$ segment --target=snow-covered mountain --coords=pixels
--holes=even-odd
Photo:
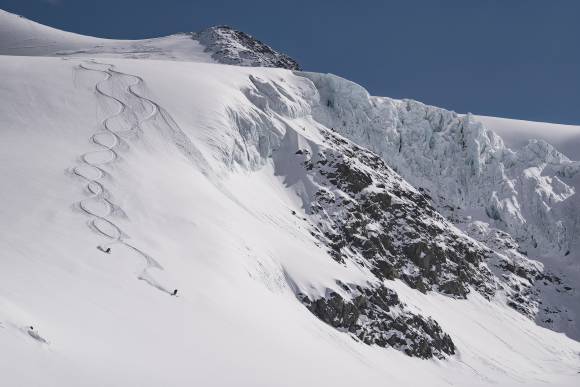
[[[0,10],[0,52],[4,55],[64,56],[93,56],[117,58],[175,60],[231,64],[247,66],[274,67],[300,70],[298,63],[285,55],[275,51],[265,44],[243,32],[235,30],[227,26],[212,27],[199,32],[182,33],[160,38],[137,40],[116,40],[90,37],[62,31],[39,24],[15,14]]]
[[[501,137],[483,125],[486,120],[469,115],[461,116],[446,110],[428,106],[412,100],[401,101],[380,97],[372,97],[360,86],[335,76],[313,74],[308,76],[316,85],[321,103],[313,102],[315,119],[378,154],[405,179],[424,193],[439,211],[472,237],[486,244],[497,253],[509,258],[500,266],[512,267],[514,261],[533,262],[523,256],[540,260],[532,265],[540,268],[543,275],[533,275],[534,279],[525,291],[541,305],[537,312],[528,313],[535,316],[539,323],[567,333],[573,338],[580,339],[580,328],[577,323],[580,296],[576,290],[580,281],[580,246],[580,202],[575,194],[579,187],[580,162],[571,160],[545,141],[566,131],[569,143],[580,144],[580,127],[553,126],[545,125],[544,135],[541,139],[527,138],[524,146],[508,148]],[[499,251],[494,240],[499,237],[510,248]],[[561,286],[546,286],[545,274]],[[509,233],[504,238],[498,235],[503,232]]]
[[[333,75],[301,72],[295,61],[247,35],[227,27],[140,41],[105,40],[58,31],[6,12],[0,12],[0,73],[1,173],[0,372],[9,385],[21,386],[296,385],[441,385],[576,385],[580,368],[579,297],[580,272],[578,180],[578,154],[559,146],[580,141],[580,128],[533,124],[541,136],[514,121],[458,114],[412,101],[370,96],[361,86]]]

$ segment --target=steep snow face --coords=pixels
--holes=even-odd
[[[379,280],[368,267],[349,258],[342,263],[332,259],[310,220],[322,215],[305,211],[305,199],[314,199],[309,181],[332,188],[332,183],[310,173],[297,149],[319,149],[334,157],[356,145],[337,135],[341,148],[325,140],[330,131],[315,121],[308,103],[315,90],[309,80],[285,70],[247,68],[196,63],[129,60],[87,61],[1,56],[1,74],[6,77],[1,91],[2,142],[2,210],[0,292],[0,367],[4,379],[26,385],[108,385],[302,385],[383,385],[386,379],[401,385],[575,384],[579,343],[540,327],[507,306],[502,293],[489,300],[476,291],[459,300],[434,292],[421,293],[401,280]],[[456,352],[445,360],[421,361],[392,348],[424,354],[425,344],[444,353]],[[384,175],[403,185],[406,194],[420,195],[391,171]],[[350,196],[349,190],[334,185],[334,193]],[[352,334],[350,327],[360,326],[365,335]],[[95,247],[112,247],[109,255]],[[179,298],[167,294],[177,287]],[[361,148],[360,157],[373,155]]]
[[[567,277],[563,266],[545,257],[558,256],[567,261],[568,255],[579,256],[580,214],[576,182],[580,168],[580,162],[570,160],[545,141],[532,139],[519,150],[510,150],[498,135],[487,129],[471,115],[460,116],[455,113],[409,100],[402,101],[371,96],[359,85],[332,75],[304,73],[305,77],[312,80],[318,92],[313,101],[313,114],[316,120],[376,152],[413,185],[422,189],[444,215],[454,219],[460,227],[469,230],[473,221],[484,221],[496,228],[507,231],[519,245],[520,251],[550,263],[549,270],[558,272],[558,276]],[[567,332],[574,337],[580,337],[576,322],[576,307],[556,308],[566,316],[555,328]],[[577,286],[576,270],[572,269],[568,286]],[[554,319],[539,319],[549,325]],[[568,295],[579,302],[576,293]]]

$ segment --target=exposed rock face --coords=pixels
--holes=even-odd
[[[447,110],[412,101],[370,96],[362,86],[329,74],[300,73],[311,81],[316,92],[311,94],[313,119],[327,127],[332,127],[339,133],[359,145],[375,152],[407,181],[427,196],[435,209],[488,248],[491,253],[489,266],[500,280],[512,307],[550,328],[564,332],[574,338],[580,338],[576,312],[580,294],[574,287],[578,277],[577,270],[571,272],[564,262],[575,264],[568,256],[577,257],[580,250],[580,203],[575,186],[579,178],[580,162],[569,159],[543,140],[529,140],[528,144],[518,150],[509,149],[501,138],[468,115],[463,116]],[[481,238],[468,230],[480,229],[478,222],[488,224]],[[511,247],[505,248],[495,244],[496,239],[501,241]],[[529,258],[541,260],[543,264]]]
[[[322,130],[323,146],[312,144],[294,151],[294,162],[302,168],[307,179],[316,187],[311,201],[305,203],[313,229],[312,234],[327,247],[330,255],[339,263],[353,262],[369,270],[373,281],[365,285],[346,285],[342,283],[336,291],[329,289],[324,297],[311,298],[301,293],[297,295],[310,311],[326,323],[351,334],[367,344],[393,347],[409,355],[424,358],[442,358],[455,353],[455,346],[450,336],[432,319],[409,311],[394,291],[388,288],[385,281],[399,278],[412,287],[422,292],[434,290],[452,297],[465,298],[472,287],[487,298],[493,297],[499,283],[484,263],[490,251],[454,227],[433,209],[427,198],[404,181],[375,154],[356,145],[330,130]]]
[[[530,259],[518,250],[518,243],[508,234],[481,222],[467,223],[467,236],[434,209],[427,196],[407,183],[375,154],[349,141],[331,130],[320,131],[325,139],[323,147],[308,147],[296,150],[295,155],[304,169],[305,173],[317,188],[312,201],[305,203],[313,226],[312,234],[329,248],[329,254],[339,263],[354,262],[369,269],[379,283],[399,278],[420,292],[435,291],[456,298],[465,298],[472,288],[490,300],[499,290],[505,294],[508,305],[530,318],[537,317],[541,303],[540,285],[551,287],[560,285],[561,280],[553,274],[545,273],[542,263]],[[326,297],[313,300],[302,295],[298,296],[311,312],[330,325],[348,331],[366,343],[395,347],[411,356],[428,357],[442,357],[455,353],[451,338],[442,332],[436,321],[421,316],[410,314],[399,304],[397,294],[381,285],[352,289],[344,287],[352,297],[347,301],[336,292],[329,292]]]
[[[307,149],[299,150],[297,157],[302,158],[304,167],[320,187],[312,202],[308,204],[313,221],[317,226],[314,234],[330,248],[330,254],[338,261],[352,260],[370,269],[375,276],[381,280],[399,278],[420,291],[436,290],[452,297],[463,298],[470,292],[470,285],[488,298],[494,294],[496,287],[494,277],[484,263],[488,250],[462,233],[435,211],[426,197],[403,180],[376,155],[329,131],[323,133],[328,148],[319,149],[318,154],[311,154]]]
[[[538,249],[538,253],[564,254],[574,246],[580,234],[580,209],[574,201],[568,199],[575,193],[570,181],[580,170],[580,162],[570,160],[544,141],[534,140],[517,152],[506,147],[501,138],[468,115],[461,116],[453,112],[412,101],[369,96],[365,89],[349,81],[331,75],[303,73],[316,87],[318,94],[314,96],[314,118],[328,127],[334,127],[339,133],[378,154],[405,179],[414,186],[422,188],[428,193],[437,209],[447,208],[477,208],[488,217],[491,225],[510,233],[526,252]]]
[[[330,291],[327,297],[313,300],[302,294],[298,294],[298,298],[304,303],[311,312],[328,324],[351,333],[366,344],[375,344],[382,347],[392,347],[402,351],[408,355],[423,358],[437,357],[442,358],[455,353],[455,346],[449,335],[444,333],[436,321],[408,311],[395,292],[381,285],[369,288],[364,288],[340,283],[341,287],[351,298],[347,300],[337,293]]]
[[[473,183],[494,165],[501,171],[531,157],[532,145],[519,156],[507,149],[502,163],[512,159],[513,164],[500,165],[496,159],[483,161],[456,154],[473,143],[469,122],[441,109],[426,115],[433,124],[453,127],[429,135],[431,139],[427,141],[416,133],[422,128],[428,132],[430,126],[412,121],[414,102],[374,99],[355,87],[326,95],[320,94],[306,78],[303,85],[291,85],[250,77],[251,85],[243,93],[254,106],[246,111],[232,111],[232,124],[237,127],[240,137],[236,141],[230,158],[255,169],[272,156],[278,176],[286,176],[288,184],[296,186],[304,206],[311,233],[335,261],[346,266],[356,266],[368,274],[368,282],[338,286],[327,290],[325,294],[296,287],[297,298],[314,314],[323,321],[367,343],[394,347],[412,356],[429,357],[445,357],[455,351],[452,340],[436,322],[408,310],[389,287],[389,281],[398,279],[420,292],[437,292],[453,298],[465,298],[473,290],[489,300],[500,293],[508,305],[530,318],[552,319],[560,310],[543,297],[546,288],[568,293],[567,286],[559,277],[545,270],[541,263],[529,258],[518,239],[507,232],[506,222],[478,222],[465,214],[465,205],[476,193],[464,193],[448,201],[440,191]],[[417,190],[393,169],[389,157],[393,158],[392,165],[408,173],[419,164],[429,166],[414,177],[420,184]],[[561,173],[575,174],[576,165],[549,152],[546,156],[556,164],[562,161]],[[503,184],[505,175],[500,174],[482,187],[483,192]],[[358,144],[381,150],[383,136],[391,136],[382,156]],[[499,146],[502,140],[484,131],[480,134]],[[438,156],[424,156],[430,149],[448,149]],[[456,162],[464,157],[472,161],[459,165],[451,165],[448,157]],[[380,129],[395,127],[399,137]],[[302,129],[287,124],[296,119]],[[435,182],[429,171],[444,180]],[[361,116],[357,114],[369,111],[375,115]],[[443,185],[456,175],[450,187]],[[555,188],[559,184],[553,179],[548,182]],[[418,147],[415,161],[411,150]],[[564,186],[556,189],[567,195]],[[342,128],[332,127],[337,122]]]
[[[211,52],[214,59],[220,63],[244,66],[263,67],[272,67],[283,68],[293,70],[300,70],[300,66],[296,61],[284,54],[277,52],[267,45],[247,34],[243,32],[235,30],[227,26],[215,26],[207,29],[199,33],[194,34],[194,38],[198,39],[201,44],[205,46],[207,51]]]

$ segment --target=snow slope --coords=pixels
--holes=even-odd
[[[538,122],[510,119],[477,115],[474,115],[475,120],[482,122],[486,127],[501,136],[507,146],[513,149],[519,149],[525,145],[529,139],[541,139],[549,143],[569,158],[573,160],[580,160],[580,125],[566,125]]]
[[[112,255],[103,254],[95,246],[115,242],[85,224],[91,218],[79,208],[79,201],[91,198],[84,179],[74,175],[73,167],[84,166],[79,156],[102,148],[89,141],[94,133],[102,132],[99,120],[115,115],[120,107],[94,91],[95,84],[124,102],[145,119],[154,107],[131,96],[127,88],[138,80],[131,76],[111,76],[79,68],[79,61],[50,58],[1,57],[0,61],[6,82],[2,92],[2,179],[7,183],[2,191],[2,220],[3,250],[2,291],[2,374],[17,385],[66,385],[81,378],[88,385],[189,385],[196,382],[205,385],[317,385],[321,384],[348,385],[361,380],[377,386],[386,378],[411,385],[429,380],[430,385],[445,385],[451,380],[478,383],[574,382],[580,346],[561,335],[545,330],[498,302],[488,302],[475,295],[464,303],[434,294],[423,295],[393,282],[414,307],[440,319],[442,326],[458,341],[459,355],[444,362],[414,360],[394,350],[365,346],[321,323],[296,301],[288,282],[316,292],[333,285],[335,277],[363,283],[366,275],[355,267],[344,267],[329,259],[289,211],[303,212],[300,201],[274,176],[269,158],[228,165],[227,160],[236,160],[235,139],[241,135],[232,131],[226,110],[249,108],[241,89],[250,86],[249,75],[304,88],[304,80],[286,71],[171,62],[112,60],[118,70],[145,78],[147,92],[180,125],[174,127],[158,116],[145,121],[116,148],[118,158],[101,166],[105,173],[100,179],[116,209],[108,218],[123,230],[123,239],[155,259],[163,269],[149,268],[147,272],[159,287],[138,279],[148,267],[143,255],[122,243],[112,243]],[[28,337],[23,328],[32,324],[50,344],[41,344]],[[285,130],[300,130],[305,118],[298,118]],[[173,298],[159,289],[179,288],[180,298]],[[183,134],[195,145],[189,148],[179,141]],[[104,70],[109,67],[87,63],[85,67]],[[420,364],[423,373],[410,372]],[[133,90],[145,93],[143,85]]]
[[[398,385],[577,385],[580,366],[580,344],[562,334],[546,329],[507,305],[507,293],[500,291],[489,300],[475,290],[461,300],[433,291],[421,293],[400,279],[379,281],[399,296],[404,310],[433,318],[456,344],[455,355],[427,360],[411,357],[394,348],[368,345],[320,320],[297,300],[297,292],[316,299],[341,290],[341,283],[365,288],[378,281],[366,266],[353,259],[336,262],[315,234],[316,226],[308,207],[313,182],[296,161],[298,149],[324,150],[331,125],[326,125],[320,109],[327,101],[313,75],[282,70],[182,61],[125,59],[95,52],[54,57],[0,55],[0,137],[0,202],[0,374],[12,386],[240,385],[257,386],[384,385],[385,381]],[[58,40],[59,49],[78,50]],[[447,232],[462,232],[448,225]],[[168,294],[178,288],[178,298]]]
[[[152,59],[189,60],[199,62],[213,62],[209,53],[206,53],[204,47],[189,34],[178,34],[166,37],[131,41],[132,40],[118,40],[95,38],[58,30],[35,22],[14,14],[0,10],[0,53],[6,55],[54,55],[61,56],[74,54],[78,56],[96,54],[109,57]]]

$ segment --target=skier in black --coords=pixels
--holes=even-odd
[[[178,291],[178,289],[174,289],[172,293],[171,294],[172,296],[176,296]]]
[[[36,340],[42,343],[49,343],[35,331],[33,326],[29,326],[27,331],[30,336]]]

